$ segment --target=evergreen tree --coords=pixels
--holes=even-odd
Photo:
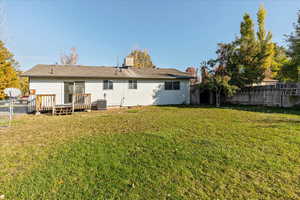
[[[291,61],[289,65],[285,66],[285,69],[283,69],[283,72],[286,80],[291,81],[300,81],[300,10],[298,13],[298,20],[296,24],[294,24],[295,31],[289,35],[287,40],[288,44],[288,54],[291,58]]]
[[[266,11],[264,7],[262,6],[261,5],[257,13],[258,30],[257,35],[258,39],[261,43],[265,40],[266,36],[265,23]]]
[[[254,24],[249,14],[245,14],[241,23],[240,30],[240,37],[228,44],[219,44],[219,48],[217,54],[222,57],[224,64],[221,64],[226,67],[226,69],[231,78],[230,83],[239,87],[243,87],[246,85],[250,85],[254,83],[260,83],[265,77],[272,78],[280,78],[282,73],[280,73],[282,66],[288,61],[284,48],[278,46],[272,42],[272,36],[271,32],[266,33],[265,25],[266,10],[262,5],[257,12],[258,29],[255,35]],[[218,60],[220,60],[219,56]]]
[[[275,46],[274,52],[275,50],[274,58],[271,66],[272,78],[276,79],[283,82],[287,81],[283,72],[286,68],[284,67],[289,66],[290,61],[288,56],[287,55],[285,47],[279,46],[275,43],[274,44],[274,48]]]
[[[239,46],[238,53],[238,63],[237,63],[240,73],[241,71],[241,76],[242,84],[246,85],[247,84],[259,83],[263,80],[265,71],[263,67],[261,67],[261,59],[262,57],[259,50],[259,47],[256,40],[254,29],[254,25],[252,20],[249,14],[245,14],[240,29],[241,36],[239,40],[238,41]]]
[[[257,13],[258,30],[257,34],[259,53],[260,60],[259,61],[260,66],[264,69],[265,73],[264,75],[269,78],[276,76],[272,74],[272,65],[276,63],[274,63],[275,55],[275,45],[272,41],[272,33],[270,32],[266,33],[265,27],[266,9],[262,6],[261,5]]]
[[[133,57],[134,61],[134,67],[143,68],[153,68],[154,66],[153,64],[150,56],[146,50],[134,50],[128,55],[131,57]]]
[[[0,41],[0,99],[2,99],[5,97],[4,90],[6,88],[14,87],[18,88],[19,86],[19,82],[16,70],[15,68],[17,64],[13,58],[13,56],[7,49],[2,41]]]

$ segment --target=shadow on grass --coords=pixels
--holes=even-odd
[[[266,113],[270,113],[289,114],[300,115],[300,107],[287,108],[273,107],[260,106],[240,105],[224,104],[218,109],[226,109],[237,110],[255,112]],[[166,108],[190,108],[217,108],[213,105],[201,104],[203,105],[157,105],[157,107]]]
[[[217,108],[213,105],[204,104],[198,105],[193,105],[181,104],[173,105],[175,104],[171,104],[169,105],[155,105],[156,107],[163,108],[186,108],[184,109],[193,108]]]
[[[266,113],[270,113],[287,114],[300,115],[300,107],[286,108],[273,107],[259,106],[238,105],[237,105],[226,105],[221,108],[223,109],[229,109],[245,111],[255,112]]]

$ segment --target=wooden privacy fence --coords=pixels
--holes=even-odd
[[[72,111],[73,112],[76,110],[91,110],[91,94],[73,94],[72,97],[72,103],[70,104],[56,105],[56,95],[54,94],[44,94],[40,95],[36,95],[33,99],[29,101],[28,105],[29,109],[28,108],[29,112],[34,112],[38,113],[46,111],[53,111],[53,114],[57,113],[54,111],[58,110],[67,109]],[[62,113],[64,112],[59,112]]]
[[[247,87],[243,88],[232,97],[228,98],[227,101],[234,104],[251,105],[276,106],[281,107],[291,107],[300,105],[300,83],[279,83],[275,85],[257,86]]]

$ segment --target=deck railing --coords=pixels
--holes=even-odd
[[[53,110],[53,108],[55,105],[55,101],[56,95],[54,94],[43,94],[39,95],[36,95],[35,102],[35,110],[36,112],[47,111]]]
[[[29,100],[28,107],[29,112],[34,112],[39,113],[45,111],[54,111],[55,106],[57,106],[56,103],[56,95],[54,94],[39,94],[41,95],[37,95],[31,100]],[[91,94],[73,94],[72,99],[73,97],[73,100],[71,104],[65,104],[72,108],[72,111],[77,110],[91,110]]]
[[[91,94],[73,94],[73,110],[91,110]]]

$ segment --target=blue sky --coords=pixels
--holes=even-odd
[[[216,43],[232,41],[239,33],[239,27],[243,14],[247,11],[256,21],[256,13],[259,6],[262,2],[268,11],[267,22],[267,29],[273,31],[273,40],[284,45],[284,34],[289,34],[292,30],[292,24],[297,20],[297,12],[300,8],[300,0],[294,0],[184,0],[112,0],[108,1],[96,0],[4,0],[4,5],[6,16],[6,24],[4,38],[9,48],[21,65],[21,69],[26,70],[39,63],[48,64],[53,64],[59,60],[59,55],[63,52],[68,52],[71,47],[76,47],[79,54],[79,64],[86,65],[116,65],[118,56],[120,61],[135,47],[148,49],[155,64],[160,67],[175,67],[182,70],[189,66],[198,66],[201,61],[215,57]]]

